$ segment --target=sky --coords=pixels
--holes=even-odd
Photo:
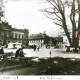
[[[39,10],[42,10],[50,5],[46,3],[44,3],[44,0],[6,0],[8,1],[4,3],[5,8],[4,6],[5,14],[4,12],[5,18],[2,20],[6,21],[5,20],[11,25],[12,25],[13,28],[24,29],[24,28],[29,29],[29,34],[32,35],[30,34],[44,33],[42,32],[46,31],[46,34],[50,36],[57,36],[58,31],[58,27],[53,23],[53,21],[47,18],[46,19],[45,13],[44,13]]]

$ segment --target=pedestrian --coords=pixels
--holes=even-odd
[[[13,44],[13,48],[14,50],[16,45],[14,44]]]
[[[15,57],[19,57],[20,52],[21,48],[19,48],[16,52]]]
[[[66,52],[69,54],[70,52],[70,48],[67,46]]]
[[[4,51],[3,46],[0,50],[0,54],[4,54]]]
[[[39,43],[37,46],[37,51],[39,51]]]
[[[22,49],[21,47],[19,57],[24,57],[23,51],[23,47]],[[26,61],[26,59],[20,58],[20,61],[24,61],[22,60]]]
[[[0,54],[4,54],[4,51],[3,46],[0,50]],[[2,59],[6,57],[4,56],[2,56]]]
[[[80,46],[78,52],[79,54],[80,52]]]
[[[36,50],[36,46],[35,43],[33,49],[34,47],[34,52]]]
[[[22,47],[20,50],[19,57],[24,57],[23,51]]]

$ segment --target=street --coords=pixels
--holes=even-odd
[[[23,50],[25,57],[34,57],[45,58],[49,58],[50,56],[50,50],[51,52],[51,57],[57,57],[70,58],[80,58],[80,54],[76,53],[71,53],[69,54],[65,52],[65,49],[46,49],[42,48],[38,51],[40,52],[36,51],[32,50],[34,49],[23,49]],[[13,55],[11,56],[15,56],[15,53],[17,49],[9,49],[5,48],[4,50],[5,54],[7,51],[7,53],[10,52],[8,53],[13,52]]]

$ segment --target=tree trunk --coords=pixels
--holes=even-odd
[[[80,29],[80,0],[77,0],[78,7],[79,13],[78,12],[79,16],[78,23],[78,27],[77,32],[78,30],[78,37],[77,44],[79,47],[79,41]]]
[[[72,46],[72,44],[70,36],[66,23],[66,19],[64,15],[64,13],[62,14],[63,20],[63,24],[64,30],[68,39],[70,46]]]

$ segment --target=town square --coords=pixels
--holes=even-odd
[[[9,77],[6,77],[6,75],[10,76],[11,75],[15,76],[15,75],[22,76],[48,76],[46,75],[53,76],[58,75],[62,76],[67,76],[71,75],[72,76],[74,75],[79,76],[80,74],[80,0],[0,0],[0,75],[3,76],[4,80],[5,80]],[[41,80],[49,79],[48,78],[40,77]],[[58,80],[58,78],[56,78],[52,80]],[[61,78],[59,78],[59,80],[64,80]],[[15,79],[18,79],[18,77],[16,76]]]

